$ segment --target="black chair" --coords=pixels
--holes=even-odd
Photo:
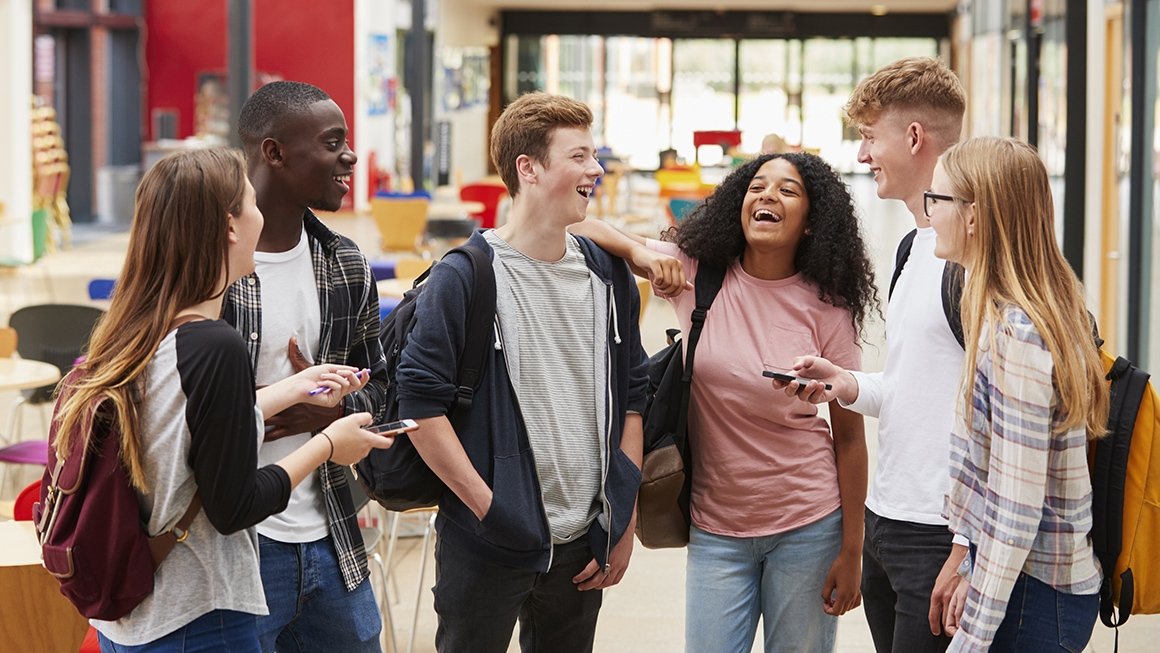
[[[104,313],[101,309],[85,305],[44,304],[23,307],[11,314],[9,324],[17,333],[17,351],[21,358],[51,363],[60,369],[62,376],[70,370],[86,346],[97,319]],[[24,391],[13,407],[10,432],[15,440],[19,438],[21,421],[21,410],[25,404],[42,405],[52,402],[55,384]]]

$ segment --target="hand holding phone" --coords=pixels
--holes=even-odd
[[[783,373],[769,370],[763,370],[763,376],[766,377],[781,381],[786,383],[795,382],[795,381],[804,386],[807,383],[812,380],[798,377]],[[832,390],[832,384],[826,383],[823,388],[827,391]]]
[[[368,431],[385,435],[393,435],[413,431],[418,428],[418,424],[414,420],[408,419],[395,421],[363,427]]]

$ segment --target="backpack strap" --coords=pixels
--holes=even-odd
[[[463,245],[448,251],[467,255],[471,259],[473,267],[473,284],[466,325],[465,345],[460,357],[457,380],[456,412],[470,409],[474,393],[480,382],[485,368],[491,343],[492,327],[496,311],[496,284],[491,260],[487,253],[474,245]],[[430,269],[420,277],[417,283],[428,275]]]
[[[153,566],[156,570],[176,545],[185,541],[189,535],[189,528],[203,505],[200,495],[196,492],[185,512],[172,529],[148,538],[148,545],[153,561]],[[211,319],[199,314],[187,314],[175,316],[168,327],[171,332],[185,324]]]
[[[723,283],[725,268],[700,263],[695,283],[696,305],[692,313],[690,330],[686,343],[685,361],[682,370],[682,386],[681,401],[676,432],[683,441],[680,446],[684,453],[687,449],[687,439],[686,435],[688,410],[691,388],[691,381],[694,365],[695,351],[709,310]]]
[[[941,296],[944,315],[951,331],[961,348],[966,348],[961,315],[961,300],[965,275],[963,267],[959,264],[948,261],[944,267],[942,279],[942,289]],[[904,267],[911,253],[914,240],[917,234],[917,229],[913,229],[900,240],[895,257],[895,265],[888,292],[888,299],[892,294]]]
[[[965,342],[961,312],[961,302],[965,277],[965,269],[959,264],[948,261],[944,267],[942,279],[942,290],[941,294],[943,310],[949,327],[960,347],[965,350]]]
[[[913,229],[903,237],[899,243],[895,257],[895,265],[888,291],[888,299],[892,294],[896,284],[907,261],[910,255],[914,240],[917,234],[917,229]]]
[[[149,537],[148,544],[153,561],[154,570],[158,568],[177,543],[185,542],[189,535],[189,528],[203,505],[199,494],[195,494],[186,511],[173,528],[158,535]]]
[[[1129,569],[1122,574],[1119,605],[1113,603],[1112,581],[1116,562],[1122,550],[1125,479],[1133,431],[1148,382],[1148,375],[1133,368],[1131,362],[1122,357],[1117,357],[1106,377],[1111,383],[1107,436],[1096,441],[1094,462],[1092,466],[1093,516],[1092,542],[1103,571],[1104,578],[1100,590],[1100,618],[1105,625],[1113,628],[1124,624],[1130,616],[1134,597],[1134,581]]]

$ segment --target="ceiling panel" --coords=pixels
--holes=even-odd
[[[959,0],[884,0],[880,2],[871,2],[851,0],[721,0],[716,2],[703,0],[665,0],[661,2],[653,0],[462,0],[472,4],[497,9],[526,10],[576,10],[583,9],[607,11],[612,10],[636,11],[663,10],[752,10],[811,12],[870,12],[873,5],[884,6],[888,12],[905,13],[930,13],[951,12]]]

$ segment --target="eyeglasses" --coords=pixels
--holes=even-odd
[[[965,203],[969,203],[965,200],[948,195],[939,194],[928,191],[924,191],[923,195],[924,199],[924,214],[930,219],[932,211],[932,205],[934,201],[959,201]]]

